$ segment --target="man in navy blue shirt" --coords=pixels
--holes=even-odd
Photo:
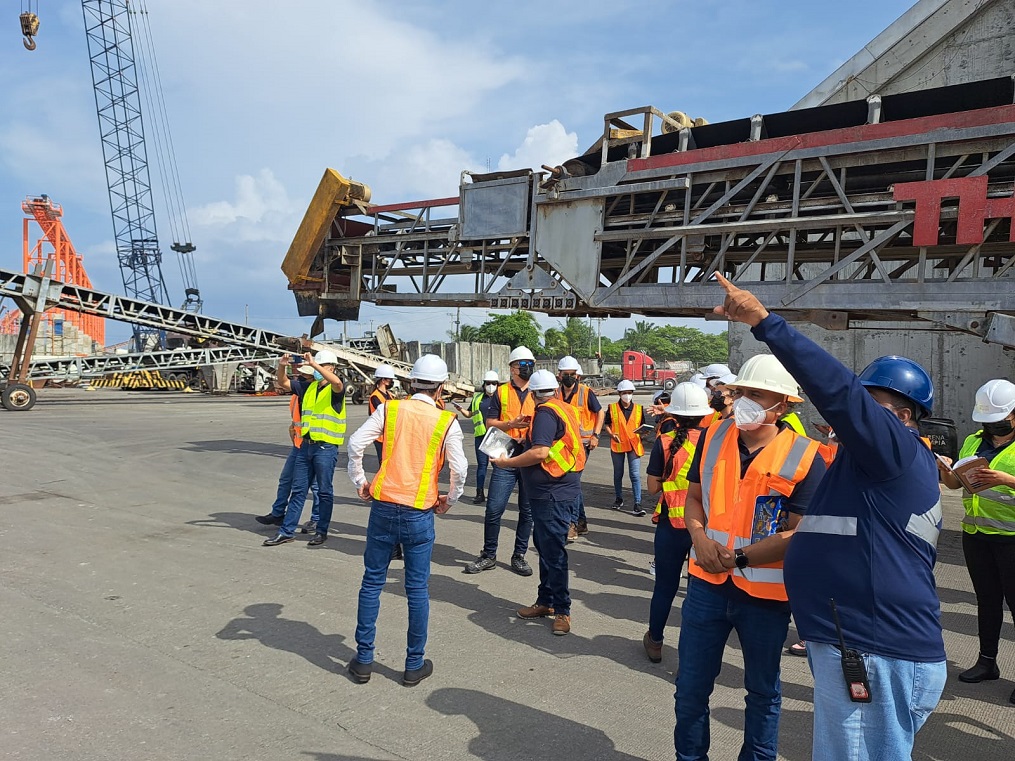
[[[929,376],[916,362],[900,357],[881,357],[858,376],[762,305],[753,295],[716,275],[726,292],[724,303],[714,312],[750,326],[756,339],[765,342],[801,386],[811,402],[835,432],[839,445],[837,455],[817,490],[787,552],[784,567],[786,588],[800,634],[807,642],[807,654],[815,682],[813,760],[910,759],[915,736],[937,704],[946,680],[946,660],[933,570],[942,515],[936,461],[928,445],[920,439],[916,422],[932,412],[933,390]],[[846,685],[833,599],[846,648],[860,653],[867,672],[870,702],[859,702],[864,690]]]

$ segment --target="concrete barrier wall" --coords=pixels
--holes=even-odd
[[[465,342],[435,343],[427,344],[416,341],[410,341],[405,344],[408,362],[413,362],[425,353],[432,353],[441,357],[448,364],[449,372],[456,375],[478,387],[485,373],[491,369],[496,370],[503,381],[508,378],[508,359],[511,349],[505,345]]]

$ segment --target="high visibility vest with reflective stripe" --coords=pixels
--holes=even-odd
[[[663,474],[662,489],[661,496],[652,519],[653,523],[658,523],[663,507],[667,508],[667,516],[673,528],[682,529],[686,528],[684,510],[689,482],[687,477],[696,447],[702,434],[702,429],[697,428],[688,430],[687,438],[670,460],[668,471]],[[662,443],[664,456],[668,455],[670,447],[675,436],[675,432],[662,433]]]
[[[634,403],[630,418],[626,418],[618,401],[609,405],[611,428],[612,432],[619,435],[621,439],[619,443],[611,438],[611,450],[618,453],[634,451],[639,458],[644,454],[644,448],[640,436],[637,432],[642,424],[642,407]]]
[[[540,465],[551,477],[559,477],[571,472],[580,472],[585,469],[586,455],[580,432],[578,414],[573,406],[558,399],[552,398],[540,405],[551,410],[563,423],[565,430],[563,437],[550,446],[548,455]],[[531,443],[531,426],[528,437]]]
[[[722,419],[720,411],[714,411],[712,414],[704,416],[699,423],[700,427],[707,428],[718,422]]]
[[[390,394],[377,388],[374,388],[370,395],[368,401],[369,414],[373,414],[379,406],[393,398],[394,397]]]
[[[509,421],[521,415],[534,415],[535,407],[533,396],[531,392],[527,392],[524,403],[519,399],[518,392],[508,381],[499,385],[498,392],[501,411],[499,421]],[[505,431],[511,437],[519,439],[525,436],[528,428],[512,428]]]
[[[839,444],[833,440],[827,443],[821,444],[819,443],[818,453],[824,461],[827,467],[830,467],[836,456]]]
[[[962,524],[963,530],[967,533],[981,533],[995,535],[1015,535],[1015,490],[1000,485],[976,494],[971,493],[963,489],[963,503],[966,513]],[[994,457],[989,468],[1011,474],[1015,474],[1015,442],[1012,442]],[[983,434],[982,429],[966,438],[959,454],[959,459],[975,455],[981,443]]]
[[[578,383],[575,391],[569,400],[564,400],[564,390],[562,386],[556,392],[556,398],[572,406],[577,410],[581,435],[584,442],[587,444],[593,434],[598,413],[593,413],[589,408],[589,395],[591,390],[586,384]]]
[[[485,394],[481,392],[475,394],[470,405],[470,409],[474,430],[474,436],[478,438],[484,436],[486,432],[486,427],[485,420],[481,411],[480,406]]]
[[[706,535],[731,550],[740,549],[751,545],[756,501],[759,496],[776,496],[789,497],[797,484],[805,478],[817,454],[818,443],[785,428],[754,457],[742,480],[740,476],[741,463],[738,445],[739,436],[733,420],[728,419],[708,429],[705,435],[701,463],[702,501],[706,518]],[[711,583],[722,584],[731,576],[736,586],[757,598],[784,601],[788,599],[783,581],[783,562],[730,570],[721,574],[708,574],[696,564],[693,553],[689,568],[690,573]]]
[[[316,441],[321,441],[338,445],[343,444],[346,428],[346,396],[343,394],[341,409],[337,414],[332,405],[332,386],[328,382],[322,389],[318,381],[309,385],[302,399],[302,435]]]
[[[440,410],[424,401],[408,399],[403,401],[394,400],[385,403],[381,465],[370,487],[370,492],[374,499],[423,510],[431,509],[438,500],[438,477],[444,463],[446,435],[455,418],[454,413]]]
[[[302,442],[302,414],[298,397],[295,395],[290,395],[290,402],[291,424],[289,428],[290,432],[290,436],[294,446],[300,447]]]

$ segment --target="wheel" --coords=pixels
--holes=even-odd
[[[4,408],[10,411],[26,411],[31,409],[37,401],[37,395],[33,388],[27,385],[21,384],[13,384],[6,387],[2,392],[0,399]]]
[[[664,390],[669,391],[673,390],[677,384],[676,380],[673,378],[668,378],[663,381],[662,385]]]

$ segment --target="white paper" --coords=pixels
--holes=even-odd
[[[486,433],[480,445],[480,449],[492,459],[509,455],[515,443],[514,439],[502,431],[496,428],[489,428]]]

